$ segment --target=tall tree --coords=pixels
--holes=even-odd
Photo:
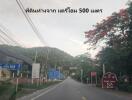
[[[132,34],[132,2],[129,2],[129,7],[126,9],[121,9],[120,12],[116,13],[116,12],[111,15],[111,16],[106,19],[104,19],[101,23],[97,23],[95,26],[94,30],[91,30],[87,32],[85,32],[85,35],[88,40],[84,43],[89,43],[93,45],[94,46],[98,43],[104,39],[106,40],[106,44],[107,44],[106,48],[105,48],[99,53],[97,57],[99,58],[99,62],[102,63],[106,64],[107,68],[107,70],[111,71],[120,72],[120,71],[126,73],[130,75],[132,74],[131,70],[132,70]]]

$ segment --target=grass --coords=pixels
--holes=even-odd
[[[42,84],[39,85],[35,84],[21,84],[19,85],[19,89],[17,90],[19,90],[16,96],[16,98],[18,98],[28,94],[30,94],[38,90],[46,88],[49,86],[54,85],[61,82],[55,81],[53,81],[55,82],[49,82]]]
[[[41,89],[42,89],[51,85],[53,85],[59,83],[58,81],[52,81],[54,82],[49,82],[41,84],[36,85],[38,84],[19,84],[19,89],[23,88],[32,89],[38,89],[36,90]]]
[[[15,86],[11,84],[8,82],[1,82],[0,85],[0,100],[10,100],[10,99],[13,95],[15,92]],[[13,100],[12,98],[11,100]]]
[[[53,81],[42,84],[36,85],[38,84],[19,84],[18,87],[18,92],[16,93],[15,89],[15,85],[12,84],[7,81],[5,82],[0,82],[0,100],[16,100],[16,98],[18,98],[28,94],[30,94],[38,90],[46,88],[49,86],[59,83],[58,81]]]

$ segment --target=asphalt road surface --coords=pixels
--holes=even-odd
[[[107,90],[98,88],[85,84],[80,83],[70,78],[67,79],[61,83],[45,91],[38,94],[33,97],[31,97],[31,100],[132,100],[132,96],[131,94],[127,94],[120,92],[115,92],[112,90]]]

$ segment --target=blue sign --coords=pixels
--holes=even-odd
[[[65,76],[61,73],[59,73],[61,72],[55,69],[50,69],[48,72],[48,78],[51,79],[63,79],[64,77]]]
[[[0,64],[0,68],[5,68],[9,70],[16,70],[16,71],[20,70],[21,66],[21,64]]]

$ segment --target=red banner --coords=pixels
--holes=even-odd
[[[97,73],[95,72],[91,72],[91,76],[94,77],[95,77]]]

